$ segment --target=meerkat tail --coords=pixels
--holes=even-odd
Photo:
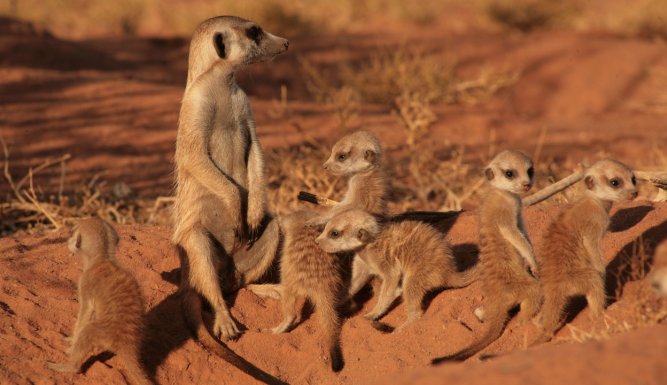
[[[140,360],[140,358],[136,352],[119,352],[118,356],[119,355],[123,361],[126,370],[130,376],[134,385],[154,385],[157,383],[150,379],[145,370]]]
[[[436,358],[431,361],[432,365],[440,364],[444,362],[460,362],[466,360],[485,348],[494,341],[499,338],[503,331],[507,320],[505,313],[495,315],[494,319],[489,320],[490,328],[485,333],[482,338],[468,347],[454,354],[447,356]]]
[[[288,384],[263,371],[231,350],[224,344],[213,337],[206,328],[203,322],[202,317],[201,299],[198,293],[192,290],[185,293],[181,304],[183,313],[186,323],[201,344],[206,348],[240,370],[261,382],[272,385],[286,385]]]
[[[479,272],[479,268],[480,267],[476,266],[462,272],[458,272],[451,276],[448,281],[448,286],[454,288],[462,288],[468,286],[474,282],[478,278]]]
[[[317,205],[326,206],[335,206],[338,202],[334,200],[304,191],[300,191],[298,194],[297,199],[303,201],[312,203]]]

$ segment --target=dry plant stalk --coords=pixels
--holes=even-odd
[[[415,92],[406,92],[395,99],[395,105],[398,116],[406,135],[406,143],[410,149],[414,149],[420,139],[427,135],[432,124],[436,122],[436,116],[430,108],[430,98],[422,94]]]

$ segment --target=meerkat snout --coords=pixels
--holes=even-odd
[[[636,185],[636,179],[632,171],[624,164],[614,160],[607,159],[599,161],[589,168],[584,178],[586,186],[588,192],[600,199],[610,201],[617,202],[625,200],[631,200],[637,197],[638,193]]]
[[[507,150],[498,154],[489,164],[484,172],[486,177],[490,184],[496,188],[518,194],[526,192],[532,188],[534,175],[534,170],[532,160],[527,156],[521,152],[516,150]]]

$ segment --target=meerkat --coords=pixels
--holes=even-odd
[[[263,381],[277,381],[238,357],[212,336],[226,340],[238,337],[239,330],[225,303],[221,289],[219,269],[232,262],[236,280],[242,284],[260,279],[273,263],[280,240],[279,226],[266,211],[266,201],[263,152],[256,133],[255,124],[248,98],[235,81],[235,72],[248,64],[269,60],[286,51],[289,44],[287,40],[269,33],[253,22],[230,16],[220,16],[203,21],[195,30],[190,45],[187,82],[180,112],[175,154],[176,196],[173,213],[174,225],[172,240],[178,247],[181,256],[182,274],[183,310],[188,325],[201,343],[247,373]],[[211,306],[214,316],[211,335],[202,322],[201,307],[202,296]]]
[[[484,173],[490,188],[480,208],[480,231],[479,280],[482,286],[483,304],[474,311],[475,316],[481,321],[489,325],[481,338],[459,352],[432,360],[434,364],[446,361],[462,361],[472,356],[500,337],[509,318],[508,312],[516,305],[520,305],[519,319],[522,324],[533,318],[538,312],[542,297],[539,283],[535,277],[537,270],[533,248],[523,224],[522,207],[520,194],[527,192],[532,186],[534,173],[532,161],[523,153],[513,150],[507,150],[498,154],[485,169]]]
[[[140,353],[144,326],[144,310],[143,299],[136,279],[116,262],[115,251],[119,238],[112,226],[98,217],[79,221],[68,243],[68,248],[71,254],[81,257],[83,261],[83,270],[78,285],[79,302],[80,306],[71,340],[71,346],[66,350],[69,360],[65,364],[48,363],[49,368],[63,372],[79,372],[84,361],[90,356],[105,351],[112,351],[121,358],[127,370],[136,384],[152,384],[141,363]]]
[[[667,296],[667,241],[660,244],[656,250],[653,265],[655,269],[651,274],[651,285],[658,294],[662,296]]]
[[[387,212],[387,204],[388,186],[386,172],[383,164],[381,144],[375,135],[368,131],[357,131],[342,138],[334,144],[329,158],[323,165],[324,169],[334,175],[349,177],[346,192],[342,200],[332,208],[330,217],[337,213],[353,207],[359,208],[375,215],[385,216]]]
[[[329,353],[331,369],[335,372],[342,370],[344,361],[340,345],[341,321],[339,308],[349,285],[352,255],[345,253],[328,254],[318,247],[314,240],[322,228],[313,222],[320,214],[304,211],[300,211],[281,217],[281,226],[284,232],[284,242],[280,265],[280,296],[283,318],[280,324],[272,329],[272,333],[281,333],[289,331],[294,325],[297,317],[297,298],[304,297],[313,304],[320,321]]]
[[[609,225],[609,211],[613,203],[628,199],[633,199],[637,196],[636,179],[632,171],[622,163],[611,160],[600,160],[587,170],[584,177],[585,191],[579,199],[565,207],[548,229],[544,238],[544,245],[539,256],[540,279],[544,294],[544,302],[539,319],[541,334],[534,343],[545,342],[552,338],[562,321],[562,311],[570,297],[581,295],[585,296],[593,319],[597,318],[604,310],[606,300],[605,293],[605,274],[606,264],[600,250],[600,242]]]
[[[467,286],[474,280],[475,272],[471,269],[463,273],[457,272],[449,244],[437,230],[430,225],[415,221],[387,222],[361,209],[350,209],[337,214],[328,221],[322,232],[316,239],[317,245],[328,253],[356,252],[355,260],[360,258],[368,269],[361,272],[356,271],[349,292],[352,296],[373,276],[379,277],[382,282],[377,301],[373,309],[364,316],[368,320],[377,321],[385,314],[396,299],[402,295],[406,304],[408,315],[400,330],[423,315],[422,302],[426,293],[438,288],[455,288]]]
[[[387,204],[388,186],[386,174],[382,159],[382,147],[377,137],[370,132],[361,130],[347,135],[337,141],[332,147],[330,157],[323,163],[323,168],[334,175],[348,177],[347,188],[343,200],[332,205],[323,215],[315,216],[312,220],[323,226],[335,213],[354,207],[360,208],[377,215],[383,216],[387,215]],[[263,284],[261,285],[250,285],[246,287],[257,295],[279,299],[282,288],[279,284]],[[299,199],[318,204],[316,195],[301,192]],[[362,261],[355,258],[353,268],[353,276],[360,274],[354,273],[365,269]]]

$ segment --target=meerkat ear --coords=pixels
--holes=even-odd
[[[213,40],[214,46],[218,55],[223,60],[226,56],[224,40],[224,37],[222,33],[215,33]]]
[[[370,150],[366,150],[364,154],[364,159],[370,163],[375,163],[376,159],[376,154],[374,151]]]
[[[494,173],[492,169],[490,168],[486,168],[484,172],[486,177],[488,180],[492,180],[494,177]]]
[[[370,233],[365,229],[359,229],[357,236],[358,240],[362,242],[363,243],[368,243],[370,242],[372,237]]]
[[[81,247],[82,241],[82,237],[80,232],[77,232],[76,237],[75,245],[76,249],[80,249]]]
[[[595,184],[594,178],[591,176],[589,175],[585,177],[585,183],[588,189],[591,190],[594,188]]]

